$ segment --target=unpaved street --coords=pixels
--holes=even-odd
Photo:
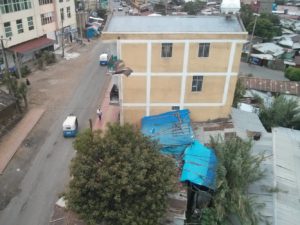
[[[55,202],[67,183],[69,174],[69,162],[75,153],[72,146],[73,139],[65,139],[62,135],[62,122],[68,114],[73,113],[78,117],[80,130],[89,127],[88,118],[95,119],[95,110],[103,97],[110,78],[106,73],[106,68],[99,66],[98,60],[100,52],[110,49],[111,46],[101,44],[99,40],[94,40],[86,46],[80,48],[75,51],[81,54],[78,58],[69,60],[63,60],[48,68],[44,71],[37,71],[28,77],[31,82],[29,94],[30,107],[41,107],[46,109],[45,113],[16,154],[6,169],[3,175],[0,176],[0,225],[44,225],[48,224],[53,208]]]

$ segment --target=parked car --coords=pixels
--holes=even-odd
[[[118,10],[119,11],[123,11],[123,7],[119,7]]]

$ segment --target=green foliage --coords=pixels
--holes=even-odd
[[[282,34],[278,17],[275,16],[277,15],[265,14],[261,14],[261,16],[257,18],[257,21],[255,30],[254,35],[264,38],[266,40],[270,40],[275,36],[279,36]],[[247,30],[252,32],[252,29],[253,31],[255,21],[253,19],[249,24],[247,28]]]
[[[122,224],[123,225],[157,225],[165,212],[167,193],[174,191],[177,180],[175,162],[170,158],[163,156],[159,151],[159,147],[157,143],[142,135],[138,129],[128,125],[121,126],[116,124],[109,126],[105,134],[97,133],[93,133],[89,130],[79,135],[75,142],[74,146],[77,151],[76,157],[72,160],[71,167],[71,175],[73,178],[70,182],[66,197],[68,201],[68,207],[76,212],[89,224],[99,224],[103,222],[108,225]]]
[[[44,62],[48,65],[52,64],[56,62],[56,58],[54,53],[53,52],[45,51],[44,51],[42,55],[42,58]]]
[[[262,13],[257,19],[256,27],[255,28],[254,35],[264,38],[266,40],[270,40],[275,36],[280,36],[281,34],[280,21],[278,16],[270,13]],[[255,17],[252,10],[250,5],[246,5],[242,4],[240,12],[241,18],[245,27],[250,34],[252,33],[254,26],[255,21]]]
[[[187,12],[189,16],[190,15],[198,15],[196,14],[200,12],[200,10],[204,8],[205,3],[198,1],[192,1],[188,2],[184,2],[186,3],[183,5],[183,11]]]
[[[300,81],[300,68],[290,67],[288,67],[285,71],[285,77],[292,81]]]
[[[251,102],[252,104],[256,104],[257,106],[262,107],[264,103],[264,100],[258,95],[256,94],[255,93]]]
[[[4,75],[3,81],[9,91],[9,93],[15,97],[18,109],[21,113],[22,109],[21,104],[23,100],[25,104],[26,109],[27,107],[27,92],[28,90],[26,85],[23,81],[19,81],[13,76],[9,73],[5,72]]]
[[[244,25],[248,32],[249,32],[251,31],[247,29],[249,25],[252,21],[254,21],[255,18],[254,18],[252,9],[250,5],[246,4],[242,4],[241,7],[240,12],[240,16],[242,20]],[[252,32],[252,27],[251,30]]]
[[[246,90],[244,86],[240,80],[238,78],[236,85],[234,96],[233,103],[233,107],[237,107],[237,105],[241,99],[242,99],[245,94]]]
[[[153,10],[158,13],[164,15],[166,15],[166,6],[164,2],[160,2],[157,4],[155,4]]]
[[[271,131],[272,126],[273,127],[278,127],[278,126],[296,129],[300,130],[300,109],[296,100],[288,99],[281,95],[274,100],[270,107],[267,107],[263,106],[260,111],[259,117],[260,119],[267,131]]]
[[[39,70],[43,70],[44,68],[44,62],[42,57],[39,57],[36,62],[37,64],[37,66]]]
[[[211,224],[222,225],[227,223],[232,215],[236,215],[241,224],[246,225],[254,225],[258,224],[258,221],[262,219],[260,215],[253,211],[254,207],[261,207],[261,205],[256,204],[253,198],[248,195],[247,191],[250,184],[262,178],[263,173],[260,169],[260,164],[264,158],[263,155],[259,155],[255,156],[251,154],[252,143],[244,141],[239,138],[234,138],[227,140],[223,140],[211,138],[211,145],[213,149],[215,149],[218,159],[216,191],[213,197],[211,208],[204,210],[202,216],[201,225],[206,225]]]
[[[22,66],[20,70],[21,70],[21,73],[22,77],[26,77],[27,75],[31,73],[31,70],[30,69],[27,65],[23,65],[25,66]]]

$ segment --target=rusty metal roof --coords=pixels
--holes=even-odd
[[[269,92],[281,93],[295,95],[300,96],[300,82],[290,81],[281,81],[269,79],[256,78],[252,77],[239,77],[240,80],[244,86],[248,89],[252,89]]]

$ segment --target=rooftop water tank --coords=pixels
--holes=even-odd
[[[240,0],[222,0],[221,7],[221,13],[228,14],[235,14],[239,12],[240,8]]]

